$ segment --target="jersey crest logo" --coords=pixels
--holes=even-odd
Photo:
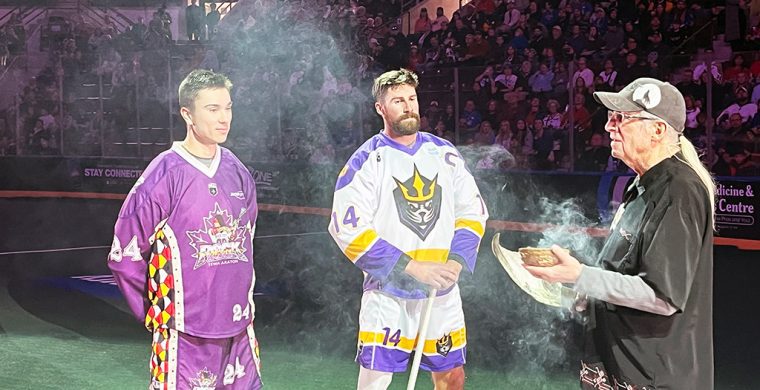
[[[453,345],[452,338],[450,333],[445,335],[441,338],[436,341],[436,350],[439,355],[446,357],[451,349]]]
[[[196,377],[191,380],[190,384],[193,390],[214,390],[216,387],[217,376],[204,367],[205,368],[197,373]]]
[[[218,193],[218,189],[216,183],[209,183],[208,186],[209,192],[212,196],[216,196]]]
[[[207,264],[211,266],[234,263],[240,261],[249,262],[245,254],[246,250],[243,244],[246,237],[246,226],[240,226],[240,221],[246,210],[242,209],[239,217],[235,220],[227,210],[222,210],[217,202],[214,209],[208,216],[203,218],[204,227],[196,231],[187,231],[191,246],[197,251],[192,255],[196,260],[193,270]]]
[[[422,176],[415,164],[413,176],[404,182],[394,177],[397,187],[393,192],[399,216],[400,222],[411,230],[419,237],[424,240],[432,230],[439,218],[442,200],[442,188],[437,183],[438,174],[432,180]]]

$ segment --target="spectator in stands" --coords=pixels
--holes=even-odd
[[[552,83],[554,78],[554,74],[546,63],[541,63],[539,66],[539,70],[532,75],[531,76],[528,81],[528,85],[530,86],[530,90],[535,93],[547,93],[552,91],[553,87]]]
[[[467,129],[477,129],[480,124],[482,120],[482,116],[476,109],[475,101],[471,99],[468,99],[465,104],[464,108],[460,116],[460,119],[464,119],[464,123]]]
[[[760,136],[760,101],[754,103],[758,105],[758,109],[756,113],[752,118],[750,122],[749,126],[756,135]]]
[[[741,123],[747,123],[757,112],[758,106],[749,100],[749,93],[745,87],[737,87],[734,91],[735,102],[722,111],[717,120],[717,124],[723,124],[728,121],[730,116],[734,114],[739,114],[741,119]]]
[[[443,63],[444,54],[444,50],[440,43],[440,39],[436,36],[431,36],[427,47],[425,50],[425,55],[423,68],[426,70],[432,70],[437,66]]]
[[[490,122],[485,120],[480,123],[478,132],[474,135],[473,140],[475,144],[480,145],[493,145],[495,140],[495,134],[493,130],[492,126]]]
[[[519,52],[523,50],[527,47],[529,47],[529,43],[527,38],[525,37],[523,28],[518,26],[514,30],[514,34],[512,38],[509,43],[510,46],[512,46]]]
[[[686,113],[685,132],[687,137],[692,136],[696,133],[696,131],[700,126],[700,118],[701,109],[696,103],[695,105],[694,97],[690,95],[684,95],[685,106],[686,108]]]
[[[739,53],[735,54],[732,60],[731,66],[724,69],[723,74],[723,79],[727,82],[734,82],[740,73],[746,73],[750,70],[745,66],[745,59],[743,54]]]
[[[528,102],[527,107],[524,108],[525,111],[526,112],[518,116],[525,119],[526,124],[533,124],[534,120],[538,119],[540,120],[542,116],[541,109],[541,100],[537,97],[532,97]]]
[[[490,51],[488,43],[483,37],[482,32],[477,32],[473,34],[468,34],[465,38],[465,43],[467,47],[465,55],[460,61],[462,66],[475,65],[482,65],[487,57]]]
[[[420,115],[420,120],[419,131],[422,131],[431,133],[434,129],[431,127],[429,119],[426,114],[422,113],[424,114]]]
[[[454,133],[451,131],[447,129],[445,122],[441,120],[442,121],[438,121],[433,131],[436,136],[443,138],[453,143],[455,142],[454,137]]]
[[[641,49],[638,43],[639,39],[634,37],[629,37],[625,39],[625,44],[618,50],[617,55],[620,58],[624,58],[629,53],[633,53],[640,57],[641,53]]]
[[[517,72],[518,80],[518,86],[523,88],[521,90],[527,90],[527,81],[533,73],[533,63],[527,59],[523,59],[520,67]]]
[[[760,176],[760,166],[752,160],[752,154],[748,148],[744,147],[745,148],[741,148],[739,152],[733,156],[735,168],[735,176],[751,176],[753,177]]]
[[[148,25],[148,31],[145,36],[145,45],[148,50],[165,48],[171,41],[171,38],[164,28],[164,23],[157,11],[156,11]]]
[[[555,25],[557,18],[557,10],[553,7],[552,2],[544,2],[544,7],[541,12],[541,17],[539,23],[547,28],[551,26]]]
[[[490,99],[486,104],[487,108],[485,112],[482,116],[482,121],[487,121],[492,124],[500,123],[505,117],[506,110],[500,109],[498,100]]]
[[[191,4],[187,6],[186,11],[186,25],[188,40],[192,41],[196,41],[200,40],[204,16],[204,12],[198,4],[198,0],[194,0]]]
[[[506,0],[507,7],[507,11],[504,15],[503,22],[499,29],[501,32],[508,33],[512,32],[517,25],[520,20],[521,14],[520,10],[516,8],[515,4],[515,0]]]
[[[717,152],[718,159],[714,165],[711,168],[712,173],[717,176],[735,176],[736,171],[731,154],[726,148],[719,148]]]
[[[171,15],[167,11],[167,7],[165,1],[159,8],[156,13],[161,21],[163,31],[171,42],[172,39],[172,33],[171,29],[172,19]]]
[[[407,61],[404,57],[408,54],[404,52],[404,48],[398,45],[395,37],[389,35],[386,40],[385,46],[377,60],[386,67],[384,69],[397,69],[403,67]]]
[[[594,10],[593,14],[590,16],[589,21],[590,27],[592,26],[596,28],[602,34],[607,31],[607,14],[604,8],[598,5]]]
[[[441,119],[444,123],[447,130],[449,130],[453,132],[457,123],[457,119],[455,115],[455,110],[453,104],[447,104],[447,105]]]
[[[537,25],[533,28],[529,41],[529,47],[539,52],[543,53],[544,49],[549,46],[549,42],[545,35],[543,26]]]
[[[581,53],[585,50],[587,42],[586,37],[583,36],[581,29],[579,24],[574,24],[571,26],[570,35],[566,41],[574,50],[575,53]]]
[[[499,92],[504,93],[519,91],[523,88],[518,84],[518,76],[514,74],[511,65],[505,65],[502,69],[502,73],[495,77],[495,85]]]
[[[420,9],[419,16],[414,25],[414,33],[419,36],[432,30],[432,21],[428,15],[427,9],[423,7]]]
[[[514,46],[508,45],[506,49],[505,57],[503,63],[502,61],[502,66],[510,66],[515,67],[519,66],[522,62],[522,57],[518,54],[516,49]]]
[[[414,72],[418,72],[423,69],[425,61],[425,57],[420,53],[418,48],[416,45],[412,45],[409,50],[408,66],[404,67]]]
[[[669,45],[663,42],[663,37],[660,32],[655,32],[650,35],[647,38],[648,43],[642,51],[648,60],[648,62],[656,62],[662,70],[663,73],[669,72],[670,66],[670,62],[669,60],[672,49]],[[650,60],[654,59],[654,61]]]
[[[547,109],[547,113],[542,118],[544,128],[550,128],[555,130],[559,129],[563,127],[565,122],[563,114],[559,112],[559,105],[558,101],[553,99],[549,99],[546,105]]]
[[[537,70],[539,64],[537,52],[534,48],[528,48],[524,49],[524,61],[526,61],[530,62],[532,71]],[[526,78],[526,81],[532,74],[531,72]]]
[[[139,17],[137,21],[132,24],[129,31],[129,35],[133,42],[138,46],[142,47],[148,30],[148,26],[144,22],[144,17]]]
[[[569,76],[565,63],[561,61],[555,63],[553,72],[554,76],[552,84],[553,84],[553,96],[556,97],[565,96],[568,90]]]
[[[535,152],[532,157],[531,168],[539,170],[549,170],[555,168],[553,152],[554,144],[554,137],[551,129],[545,129],[541,119],[537,118],[533,120],[533,148]]]
[[[575,134],[580,134],[582,139],[585,141],[589,139],[592,128],[592,117],[587,108],[586,107],[586,99],[584,95],[580,94],[575,94],[573,101],[573,113],[574,127],[573,129]],[[570,120],[566,114],[563,118],[566,123]],[[566,125],[563,122],[563,127]]]
[[[493,38],[493,43],[489,42],[490,52],[488,58],[488,62],[492,63],[501,64],[505,61],[507,46],[505,39],[503,35],[499,34]],[[492,30],[489,30],[489,34]]]
[[[444,14],[444,10],[441,6],[436,9],[436,18],[431,24],[431,32],[437,32],[446,29],[446,25],[448,24],[449,20]]]
[[[728,136],[729,141],[738,141],[738,137],[739,138],[744,135],[748,127],[744,123],[741,114],[737,113],[732,113],[727,115],[728,119],[724,121],[720,122],[723,133]]]
[[[614,68],[613,62],[610,58],[604,61],[603,70],[599,73],[599,77],[601,77],[605,84],[610,88],[614,88],[616,84],[617,72]]]
[[[439,102],[436,100],[431,100],[429,106],[425,112],[431,124],[436,124],[437,127],[438,122],[442,120],[443,116],[443,112],[439,108]]]
[[[502,120],[500,123],[499,129],[495,139],[494,143],[499,146],[513,154],[514,154],[514,148],[513,150],[514,143],[513,139],[514,135],[512,132],[510,122],[507,120]]]
[[[584,149],[578,161],[576,168],[582,171],[604,171],[607,165],[608,159],[610,155],[610,147],[604,144],[604,137],[599,133],[594,133],[591,137],[588,145]]]
[[[615,81],[616,87],[615,85],[616,90],[620,90],[623,86],[627,85],[634,80],[643,76],[645,70],[638,64],[638,55],[634,52],[628,52],[625,56],[625,63],[618,73]]]
[[[594,25],[590,25],[585,38],[585,47],[580,51],[580,55],[584,57],[591,58],[597,58],[600,54],[604,44],[599,35],[599,29]]]
[[[751,76],[748,72],[742,72],[738,73],[734,81],[729,84],[735,89],[741,87],[745,88],[748,91],[752,91],[755,85],[752,81]]]
[[[553,49],[554,53],[563,53],[566,42],[563,33],[562,28],[558,24],[552,27],[551,33],[551,37],[549,40],[549,46]]]
[[[666,16],[667,24],[667,29],[666,29],[669,39],[669,43],[672,47],[677,48],[677,51],[680,55],[687,52],[685,40],[689,37],[694,20],[694,16],[691,9],[687,8],[685,0],[677,0],[675,8]]]
[[[212,2],[209,4],[210,10],[206,15],[205,20],[207,31],[207,40],[213,40],[216,35],[218,31],[217,27],[221,19],[221,15],[216,4]]]
[[[576,62],[577,66],[577,69],[573,75],[572,79],[569,81],[573,84],[570,85],[576,85],[576,80],[579,78],[583,79],[585,86],[589,86],[593,85],[594,75],[593,71],[587,67],[587,57],[582,57]]]

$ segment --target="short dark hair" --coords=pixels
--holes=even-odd
[[[373,96],[377,102],[382,101],[387,91],[401,85],[409,85],[416,89],[418,85],[418,77],[414,72],[402,68],[402,69],[385,72],[379,76],[374,81],[372,91]]]
[[[180,84],[178,93],[179,99],[179,106],[192,109],[194,101],[201,90],[206,89],[217,89],[224,88],[231,92],[233,84],[225,75],[208,70],[202,69],[197,69],[190,72]]]

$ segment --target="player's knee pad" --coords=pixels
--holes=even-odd
[[[367,369],[361,366],[358,381],[357,390],[386,390],[390,384],[392,380],[393,373],[389,372],[384,372]]]

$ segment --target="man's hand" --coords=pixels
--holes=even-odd
[[[569,254],[569,251],[554,244],[551,248],[553,253],[559,260],[559,264],[549,267],[542,267],[523,265],[532,275],[536,277],[551,283],[559,282],[562,283],[575,283],[580,275],[583,266],[578,260]]]
[[[440,290],[450,287],[457,282],[462,266],[457,261],[448,260],[445,264],[429,262],[410,261],[406,267],[405,272],[413,277],[420,282]]]

